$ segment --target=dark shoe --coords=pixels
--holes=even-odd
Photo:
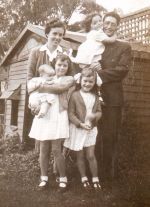
[[[46,190],[48,187],[48,181],[42,180],[41,180],[39,185],[38,188],[40,190]]]
[[[59,182],[59,187],[58,191],[59,193],[63,193],[66,192],[67,188],[67,182]]]
[[[91,191],[92,189],[92,188],[88,180],[87,180],[83,182],[82,183],[83,189],[86,191]]]
[[[98,182],[93,182],[93,187],[96,192],[101,192],[102,190],[102,188],[99,182],[97,181]]]

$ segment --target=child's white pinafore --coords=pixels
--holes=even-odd
[[[34,117],[31,129],[29,135],[29,137],[34,138],[37,140],[43,141],[46,140],[54,140],[64,138],[69,138],[69,127],[68,114],[67,110],[64,110],[60,112],[59,107],[59,96],[57,95],[55,95],[55,100],[50,106],[48,112],[43,118],[39,118],[36,116]]]
[[[77,151],[83,150],[84,147],[89,147],[95,145],[96,141],[97,133],[97,127],[92,128],[91,130],[86,130],[81,128],[75,127],[77,126],[72,123],[70,123],[70,138],[65,140],[64,145],[66,147],[72,150]],[[86,116],[89,113],[91,113],[95,102],[95,95],[91,93],[85,93],[80,90],[80,93],[84,101],[86,108]]]

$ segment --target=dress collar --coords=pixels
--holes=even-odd
[[[57,53],[62,53],[63,51],[61,46],[59,46],[55,49],[57,50],[55,50],[51,53],[48,48],[46,44],[44,45],[42,45],[40,49],[40,51],[46,51],[46,53],[49,57],[50,62],[53,61],[54,58],[57,58],[55,57],[59,54]]]

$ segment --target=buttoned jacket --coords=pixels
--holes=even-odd
[[[78,127],[80,127],[80,123],[84,123],[85,121],[86,111],[86,107],[82,97],[79,90],[74,92],[73,93],[69,101],[69,108],[68,112],[69,116],[69,120]],[[97,95],[95,101],[92,111],[94,114],[95,112],[96,118],[93,123],[93,125],[94,127],[97,123],[101,116],[101,107],[100,102],[98,97]]]
[[[105,49],[103,55],[102,53],[102,58],[101,63],[102,69],[98,73],[103,82],[102,87],[102,96],[104,101],[106,105],[111,106],[122,106],[123,104],[123,88],[122,83],[123,79],[127,76],[129,69],[131,61],[131,46],[126,42],[116,40],[115,42],[111,43],[105,43]]]

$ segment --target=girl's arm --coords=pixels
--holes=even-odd
[[[87,124],[81,121],[76,115],[76,103],[77,99],[76,101],[76,95],[75,97],[73,93],[71,97],[72,98],[70,98],[68,111],[69,119],[75,126],[76,124],[76,127],[85,129],[86,130],[90,130],[91,128],[92,127]],[[93,114],[94,116],[94,120],[98,118],[99,118],[100,115],[99,112],[97,112]]]
[[[116,41],[117,37],[117,35],[115,34],[111,37],[108,36],[101,30],[95,32],[95,37],[94,37],[96,41],[101,43],[102,42],[107,43],[111,43]]]
[[[60,94],[64,92],[70,88],[70,87],[74,85],[75,81],[74,83],[74,78],[71,76],[66,76],[62,77],[60,82],[59,83],[55,83],[51,85],[47,84],[44,84],[40,85],[39,90],[37,90],[41,93],[49,93]]]
[[[102,112],[101,105],[99,99],[99,97],[96,97],[97,107],[97,109],[95,115],[95,123],[97,126],[97,123],[100,119],[102,116]]]
[[[80,127],[81,121],[77,118],[76,114],[76,110],[75,97],[73,93],[69,101],[69,105],[68,110],[69,120],[78,127]]]
[[[102,116],[102,112],[96,112],[95,115],[95,124],[97,124],[97,123],[100,119]]]
[[[88,119],[91,121],[93,126],[96,126],[97,124],[97,123],[102,116],[102,114],[101,105],[98,97],[96,97],[96,112],[93,113],[92,111],[92,113],[88,115]]]
[[[117,37],[117,35],[115,33],[114,35],[110,37],[106,35],[106,38],[101,42],[108,43],[112,43],[116,41]]]

